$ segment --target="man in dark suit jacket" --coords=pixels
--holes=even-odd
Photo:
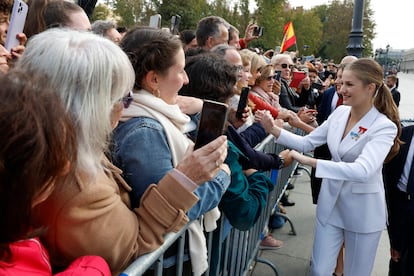
[[[400,93],[398,90],[398,79],[396,75],[388,75],[386,79],[386,84],[387,86],[390,90],[395,103],[397,106],[398,108],[400,101]]]
[[[397,156],[393,158],[390,162],[384,165],[383,174],[389,215],[388,222],[388,231],[391,247],[391,255],[389,276],[414,275],[414,193],[410,192],[413,185],[414,187],[414,179],[410,179],[410,167],[414,164],[413,160],[414,152],[414,140],[412,139],[414,134],[414,125],[403,128],[400,139],[405,142],[401,147],[400,151]]]

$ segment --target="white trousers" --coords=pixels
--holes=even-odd
[[[332,275],[335,269],[338,255],[344,240],[345,244],[345,248],[344,275],[361,276],[370,276],[372,271],[378,246],[382,231],[370,233],[359,233],[347,231],[341,228],[329,224],[323,225],[316,218],[315,236],[312,255],[311,276],[323,276]]]

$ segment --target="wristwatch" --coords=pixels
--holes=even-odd
[[[284,158],[282,156],[278,155],[279,159],[280,159],[280,163],[278,168],[279,170],[283,168],[284,168]]]

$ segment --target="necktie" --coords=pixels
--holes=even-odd
[[[343,96],[339,94],[338,95],[338,101],[337,99],[336,107],[340,106],[341,104],[342,106],[343,100]]]
[[[414,195],[414,159],[413,157],[413,161],[411,166],[408,180],[407,185],[407,193],[413,195]]]

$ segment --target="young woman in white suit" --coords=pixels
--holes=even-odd
[[[380,236],[386,225],[386,207],[383,182],[381,172],[384,161],[393,157],[399,150],[399,135],[401,131],[398,112],[388,89],[383,83],[383,72],[379,64],[372,59],[362,58],[348,65],[343,71],[341,92],[344,105],[337,108],[323,124],[306,136],[298,136],[284,130],[275,124],[271,132],[277,138],[277,142],[292,148],[291,154],[298,162],[316,168],[316,176],[323,179],[317,206],[315,236],[312,255],[311,275],[322,276],[332,275],[335,268],[337,256],[343,242],[345,243],[345,275],[360,276],[367,276],[371,275]],[[298,152],[309,152],[324,143],[328,144],[332,156],[332,160],[322,160],[303,155]]]

